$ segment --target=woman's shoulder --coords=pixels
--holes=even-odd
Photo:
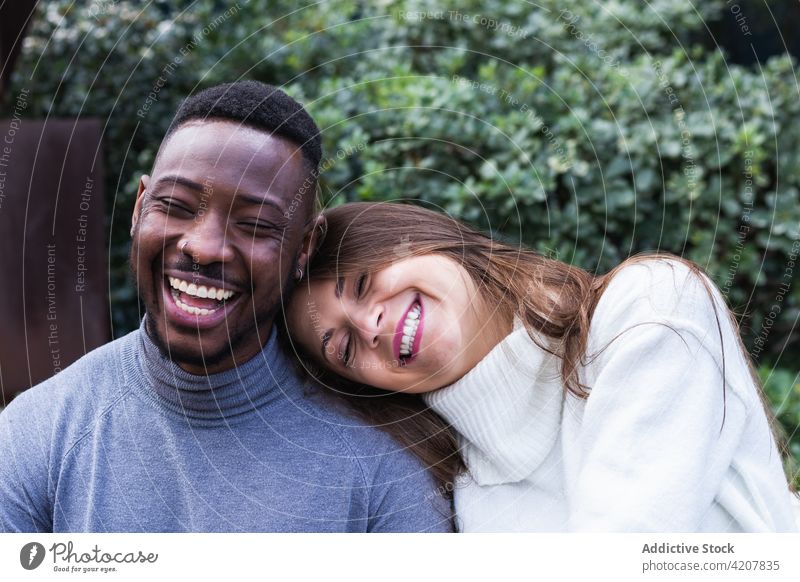
[[[740,339],[738,325],[718,288],[700,269],[677,259],[666,257],[653,257],[625,264],[615,272],[599,300],[591,320],[587,352],[601,354],[597,361],[599,366],[613,354],[615,340],[624,338],[635,343],[637,336],[658,337],[652,334],[662,333],[665,344],[674,338],[673,334],[680,336],[687,347],[691,345],[710,354],[720,370],[725,369],[734,390],[748,401],[755,394],[747,387],[752,383],[747,356]],[[658,332],[653,331],[653,326],[658,326]]]
[[[612,330],[622,326],[653,321],[704,328],[713,325],[716,329],[717,319],[726,316],[727,308],[721,294],[712,281],[701,271],[676,258],[657,256],[635,260],[625,263],[610,275],[610,279],[598,302],[592,317],[592,328]]]
[[[676,258],[658,256],[635,260],[621,266],[611,277],[597,304],[590,323],[588,351],[600,350],[618,337],[657,325],[685,337],[690,334],[720,361],[723,355],[739,360],[743,358],[738,327],[722,294],[710,278],[697,267]]]

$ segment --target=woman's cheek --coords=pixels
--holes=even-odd
[[[460,329],[454,328],[448,328],[441,334],[436,337],[430,337],[430,342],[427,351],[431,362],[440,365],[450,360],[455,356],[454,347],[458,350],[458,346],[462,345]]]

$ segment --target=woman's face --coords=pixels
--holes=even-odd
[[[400,260],[377,272],[348,275],[336,279],[305,282],[298,286],[288,305],[287,320],[293,340],[331,371],[349,379],[388,390],[418,393],[430,391],[453,383],[479,362],[510,330],[510,322],[504,326],[492,321],[494,313],[485,304],[467,271],[453,260],[440,255],[425,255]]]

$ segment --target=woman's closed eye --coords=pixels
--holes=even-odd
[[[366,290],[369,277],[367,273],[363,273],[355,278],[355,285],[354,292],[356,299],[360,299]]]
[[[342,360],[342,364],[346,367],[349,367],[353,359],[354,351],[352,344],[352,334],[346,333],[343,339],[343,349],[340,350],[340,359]]]
[[[344,367],[350,367],[354,359],[355,347],[353,343],[353,334],[347,331],[340,342],[339,359]],[[356,300],[360,299],[364,294],[366,290],[369,278],[367,273],[363,273],[353,278],[353,295]]]

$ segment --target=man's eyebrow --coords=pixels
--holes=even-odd
[[[187,178],[176,175],[167,175],[159,178],[154,186],[154,190],[163,183],[171,183],[184,186],[185,187],[202,193],[204,189],[203,185]]]
[[[154,187],[156,188],[164,183],[181,185],[205,195],[207,186],[178,175],[167,175],[158,179]],[[282,213],[286,210],[283,207],[269,198],[263,198],[243,192],[237,191],[236,196],[236,201],[247,204],[262,206],[270,206]]]
[[[322,355],[323,361],[327,361],[327,347],[330,340],[333,334],[333,329],[331,328],[326,330],[322,337],[321,353]]]

